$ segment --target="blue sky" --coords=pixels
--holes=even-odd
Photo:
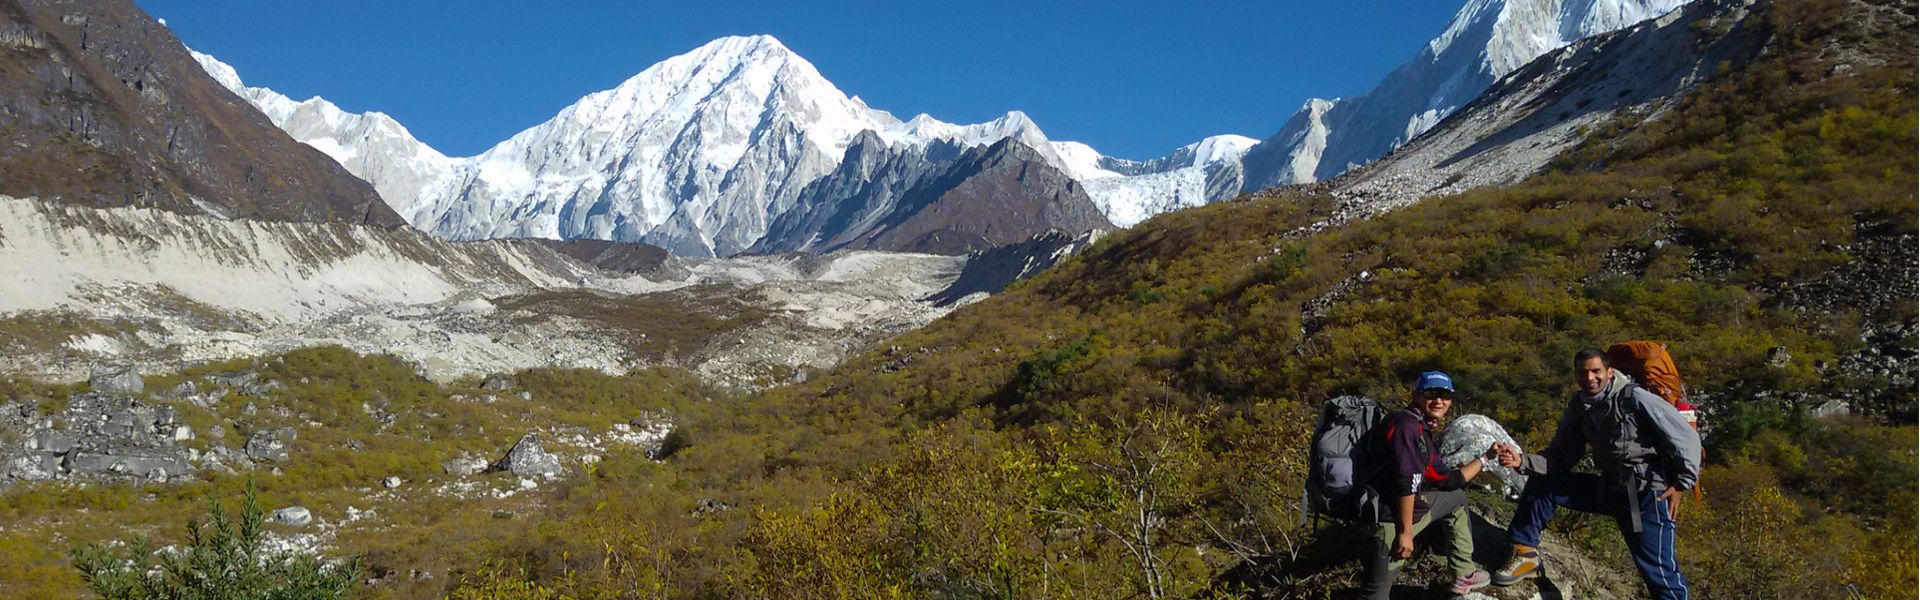
[[[1264,139],[1306,98],[1361,94],[1444,29],[1459,0],[1093,2],[864,0],[839,2],[717,0],[688,2],[629,1],[513,2],[501,0],[444,1],[134,0],[189,45],[233,65],[249,85],[267,86],[297,99],[319,94],[352,111],[378,110],[393,115],[427,143],[452,156],[469,156],[543,121],[587,93],[612,87],[648,66],[723,35],[772,34],[808,60],[841,89],[904,119],[923,112],[956,124],[986,121],[1010,110],[1025,110],[1052,139],[1082,141],[1111,156],[1148,159],[1209,135],[1231,132]]]

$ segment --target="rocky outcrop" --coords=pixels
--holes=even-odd
[[[170,32],[128,1],[6,0],[0,3],[0,55],[11,68],[0,70],[0,145],[17,150],[0,154],[0,194],[38,197],[91,206],[137,206],[223,217],[283,221],[347,222],[396,227],[404,223],[367,183],[356,178],[318,150],[298,142],[206,74]]]
[[[180,422],[172,408],[149,404],[129,395],[92,391],[68,396],[65,408],[48,415],[32,404],[21,404],[0,415],[0,428],[20,433],[25,441],[14,448],[0,449],[6,470],[3,481],[40,481],[60,479],[77,479],[97,481],[162,482],[193,475],[199,453],[180,444],[193,438],[192,428]]]

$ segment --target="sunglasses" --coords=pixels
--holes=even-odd
[[[1447,390],[1435,388],[1431,389],[1422,390],[1418,393],[1425,399],[1442,399],[1450,401],[1454,398],[1454,393]]]

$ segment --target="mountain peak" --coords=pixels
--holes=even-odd
[[[1446,30],[1427,44],[1416,57],[1388,74],[1375,89],[1354,98],[1330,101],[1310,100],[1279,131],[1249,152],[1244,192],[1282,184],[1325,180],[1380,157],[1415,138],[1484,91],[1490,84],[1544,54],[1583,38],[1613,31],[1671,11],[1689,0],[1470,0],[1456,13]]]
[[[708,64],[735,64],[754,61],[771,60],[779,61],[798,56],[777,39],[770,35],[761,34],[745,36],[727,36],[715,39],[685,54],[670,60],[685,58]]]

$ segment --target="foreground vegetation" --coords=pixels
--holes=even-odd
[[[1345,392],[1400,399],[1413,372],[1447,369],[1466,393],[1455,410],[1497,417],[1531,448],[1546,440],[1570,384],[1566,362],[1576,348],[1634,337],[1666,341],[1708,412],[1707,495],[1683,507],[1680,557],[1701,598],[1902,598],[1916,589],[1915,401],[1913,379],[1916,200],[1913,4],[1806,0],[1772,3],[1747,23],[1774,40],[1765,59],[1727,71],[1654,120],[1622,115],[1540,175],[1514,187],[1466,192],[1306,236],[1291,233],[1330,214],[1336,200],[1293,190],[1159,216],[993,299],[968,307],[803,385],[730,399],[669,370],[616,378],[581,372],[519,374],[534,400],[458,401],[488,393],[473,386],[435,387],[389,359],[315,349],[260,365],[289,387],[267,401],[290,407],[302,447],[281,475],[260,480],[268,505],[296,500],[335,515],[388,473],[433,483],[446,456],[502,449],[531,422],[600,430],[645,410],[665,412],[685,426],[662,460],[617,450],[562,483],[511,496],[450,498],[422,483],[381,502],[378,523],[340,528],[333,550],[365,558],[368,597],[538,598],[1207,597],[1326,597],[1352,585],[1354,549],[1338,530],[1302,525],[1296,512],[1306,440],[1318,401]],[[237,493],[235,476],[147,489],[17,488],[0,497],[0,591],[11,597],[71,597],[80,584],[60,548],[140,530],[163,542],[210,497]],[[1611,526],[1568,518],[1555,532],[1604,564],[1630,569]],[[402,418],[389,431],[363,417],[377,393]],[[231,399],[203,420],[245,422],[248,399]],[[1839,400],[1854,410],[1847,418],[1812,418],[1808,411]]]

